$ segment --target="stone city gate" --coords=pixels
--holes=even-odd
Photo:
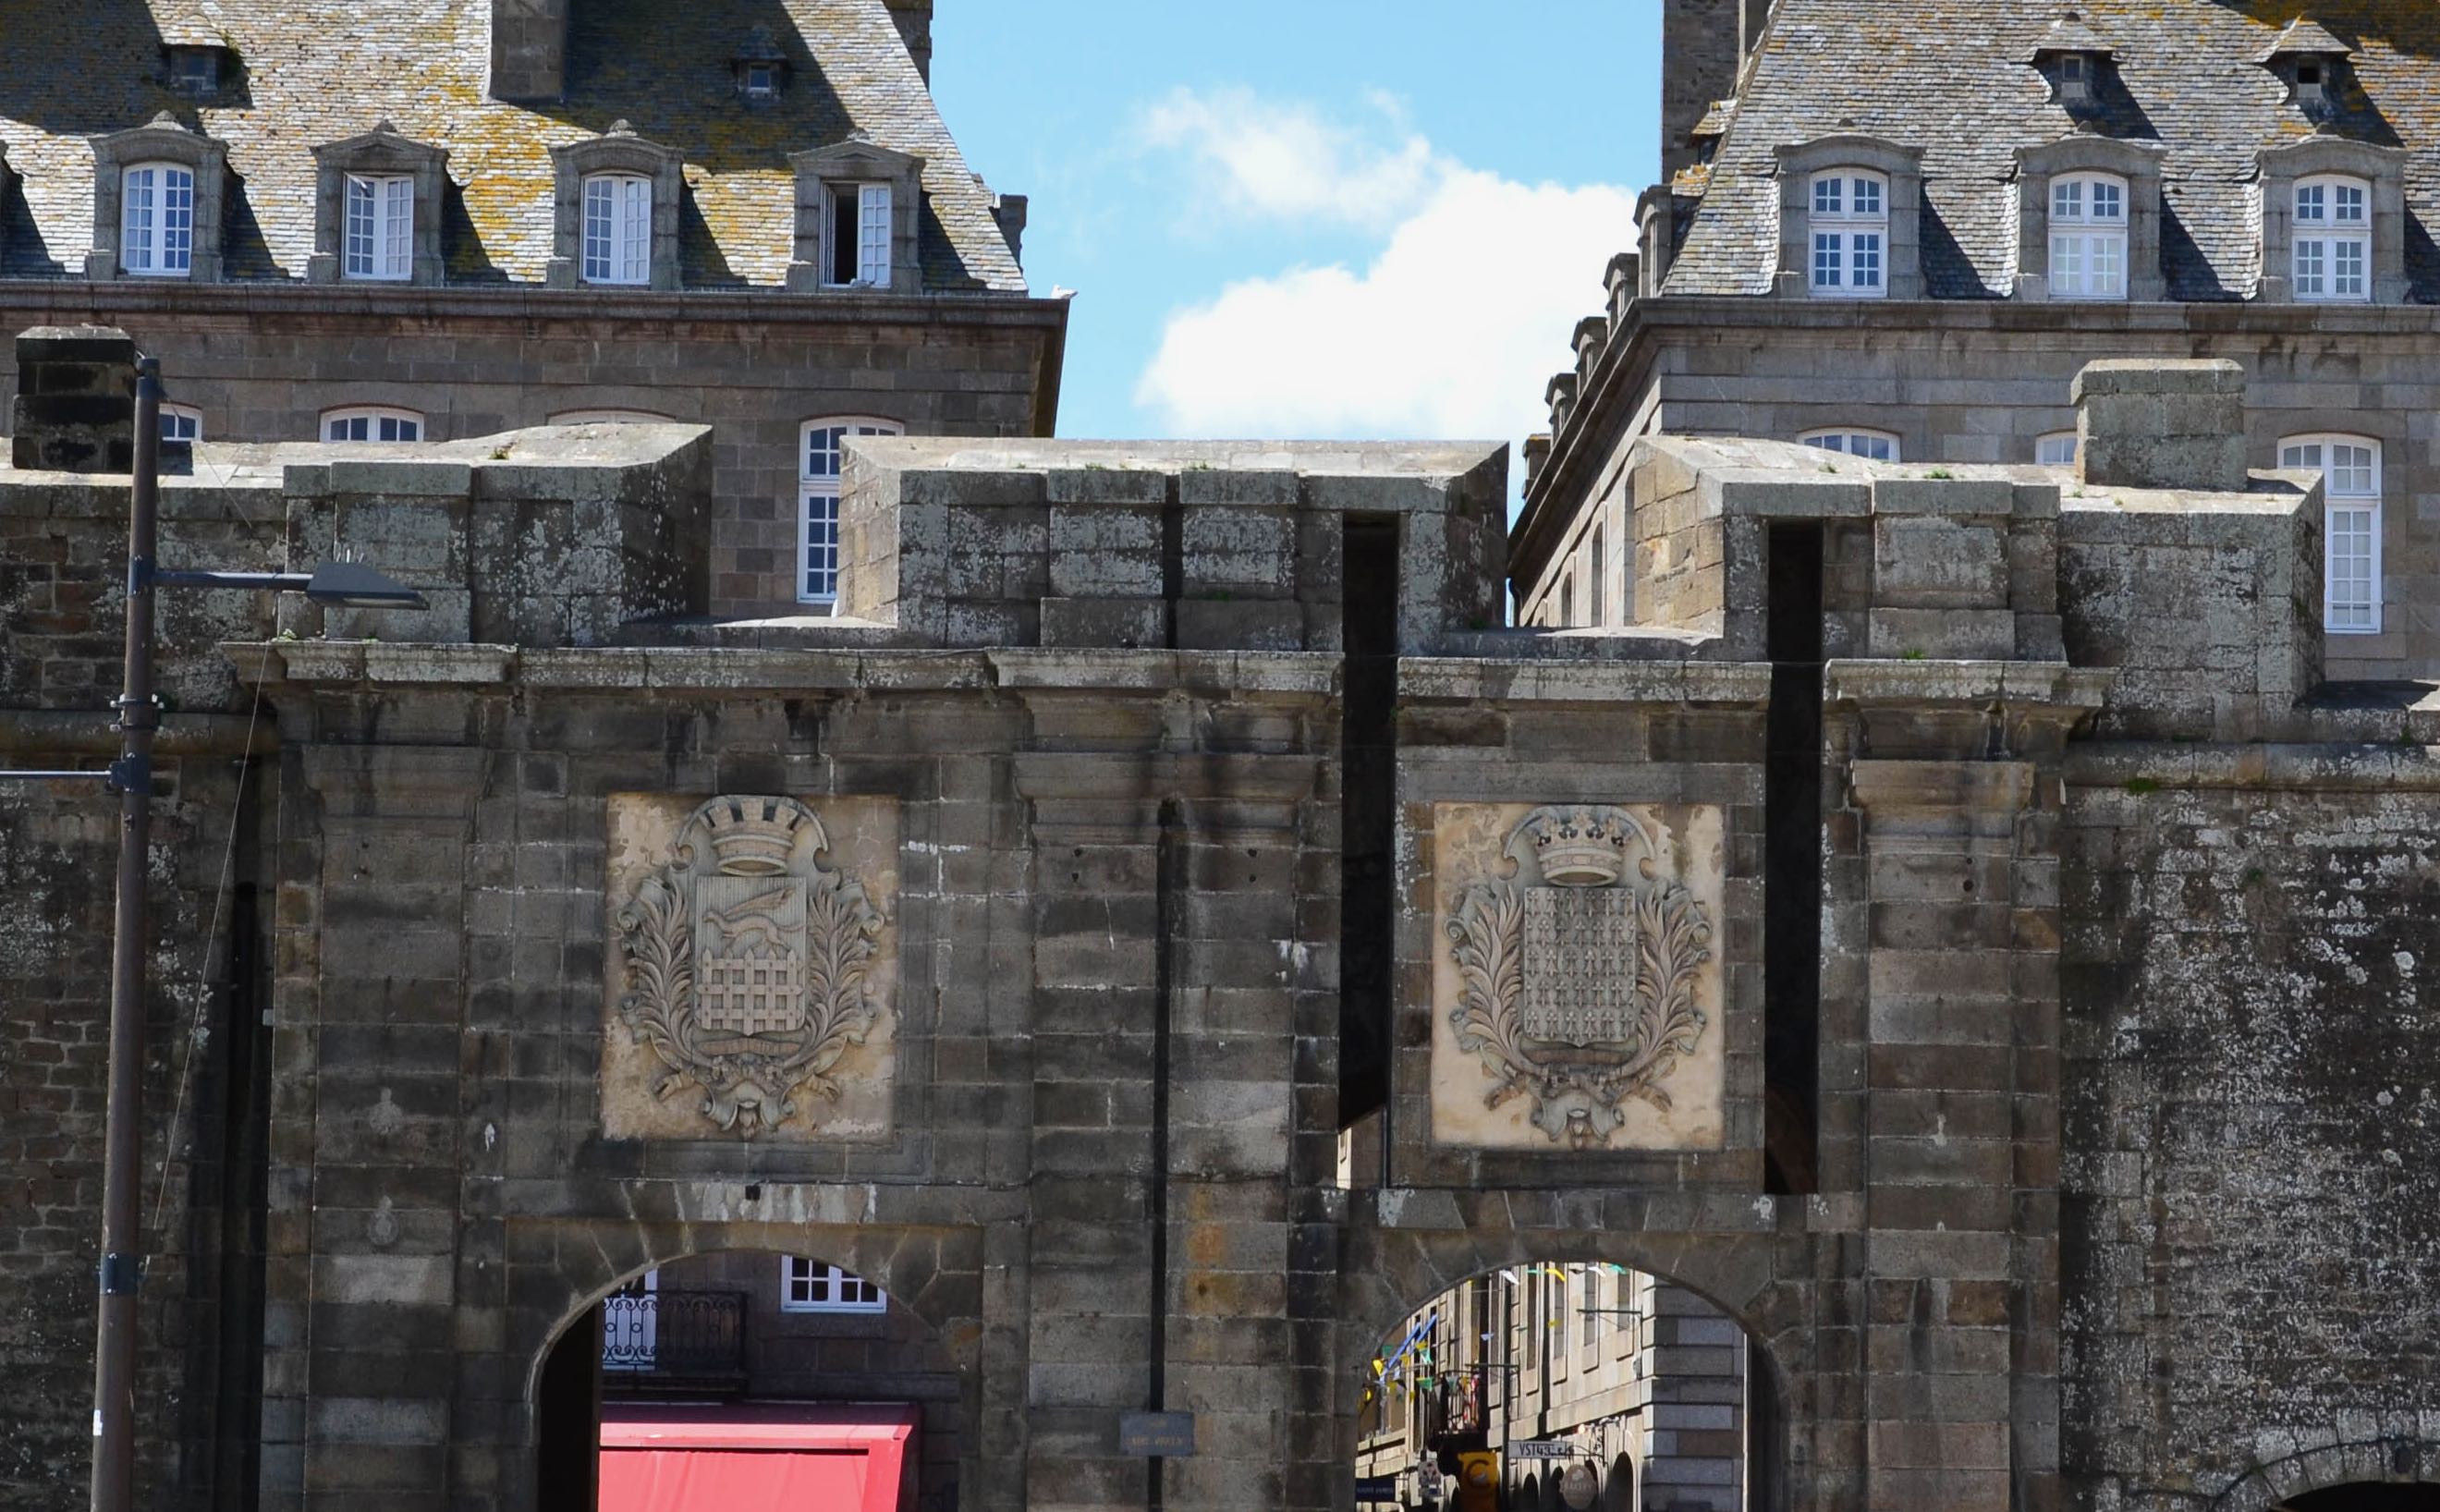
[[[1717,1302],[1768,1350],[1784,1412],[1774,1505],[1810,1509],[2260,1506],[2334,1475],[2420,1475],[2427,1434],[2395,1397],[2434,1342],[2418,1303],[2431,1136],[2410,1118],[2440,1055],[2399,963],[2433,953],[2431,715],[2411,693],[2324,690],[2314,615],[2319,483],[2303,474],[2126,478],[2028,468],[1902,469],[1759,441],[1647,440],[1622,475],[1618,541],[1634,544],[1635,624],[1583,634],[1498,630],[1504,477],[1489,448],[856,441],[843,514],[844,615],[743,626],[694,618],[703,433],[637,425],[389,450],[251,452],[169,492],[166,531],[229,560],[376,556],[433,601],[368,640],[345,612],[215,605],[164,674],[191,700],[164,735],[183,794],[236,793],[256,909],[220,993],[164,992],[162,1029],[267,1024],[261,1073],[225,1113],[261,1128],[260,1288],[248,1308],[243,1182],[178,1184],[152,1288],[150,1390],[233,1378],[224,1417],[253,1419],[251,1462],[204,1427],[155,1448],[164,1502],[202,1504],[235,1463],[272,1508],[534,1506],[550,1341],[620,1280],[673,1257],[740,1249],[814,1255],[876,1280],[935,1332],[956,1364],[963,1507],[1341,1507],[1363,1359],[1392,1323],[1455,1281],[1521,1260],[1606,1260],[1664,1275]],[[2241,382],[2212,366],[2109,370],[2085,392],[2087,434],[2142,440],[2167,414],[2197,429],[2164,456],[2220,459],[2242,422]],[[9,811],[10,937],[33,940],[107,840],[64,801]],[[106,535],[107,489],[22,473],[0,478],[15,541]],[[74,1023],[63,974],[10,954],[11,1023]],[[1125,1453],[1121,1418],[1154,1407],[1193,1414],[1193,1455]],[[165,853],[198,920],[226,837],[202,827]],[[105,634],[107,551],[82,549],[48,569]],[[231,783],[227,720],[260,691],[275,733]],[[2227,1298],[2301,1318],[2275,1335],[2233,1328]],[[30,1405],[27,1441],[74,1445],[74,1424]],[[2382,1256],[2342,1240],[2379,1220],[2399,1235]],[[64,726],[10,724],[19,748]]]

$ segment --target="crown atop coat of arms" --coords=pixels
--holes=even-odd
[[[1565,887],[1608,887],[1624,875],[1627,849],[1643,841],[1640,830],[1619,810],[1600,807],[1574,807],[1544,811],[1547,817],[1531,830],[1542,879],[1549,884]]]
[[[725,797],[702,805],[694,819],[703,827],[719,873],[734,876],[777,876],[788,873],[800,831],[811,824],[816,849],[823,848],[825,839],[818,821],[802,804],[777,798]]]

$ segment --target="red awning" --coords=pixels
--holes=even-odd
[[[599,1508],[606,1512],[913,1512],[915,1492],[913,1454],[921,1411],[913,1405],[790,1406],[769,1405],[693,1408],[669,1405],[604,1407],[601,1431]]]

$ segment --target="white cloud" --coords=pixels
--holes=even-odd
[[[1407,134],[1394,140],[1327,117],[1309,105],[1265,100],[1244,88],[1198,92],[1181,87],[1143,113],[1141,137],[1153,149],[1184,153],[1197,171],[1193,219],[1206,223],[1218,214],[1248,212],[1280,220],[1327,222],[1372,229],[1387,227],[1426,196],[1450,169],[1421,135]],[[1392,98],[1375,93],[1367,100],[1391,131],[1403,131],[1403,110]]]
[[[1213,300],[1174,313],[1135,395],[1172,433],[1185,436],[1515,439],[1546,427],[1543,389],[1551,374],[1570,365],[1570,336],[1578,319],[1602,308],[1601,277],[1610,256],[1632,245],[1634,195],[1615,186],[1527,185],[1440,161],[1419,140],[1413,148],[1435,166],[1432,181],[1393,226],[1370,266],[1305,266],[1230,284]]]

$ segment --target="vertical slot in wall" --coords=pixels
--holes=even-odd
[[[1390,1087],[1396,747],[1395,743],[1399,530],[1397,518],[1351,515],[1344,520],[1342,626],[1339,1126],[1345,1129],[1389,1107]],[[1385,1118],[1379,1129],[1382,1165],[1387,1170],[1390,1137]]]
[[[1766,1190],[1779,1195],[1814,1191],[1817,1179],[1822,877],[1821,801],[1822,783],[1823,534],[1818,523],[1774,524],[1769,531],[1767,649],[1773,668],[1766,741],[1764,931]]]

